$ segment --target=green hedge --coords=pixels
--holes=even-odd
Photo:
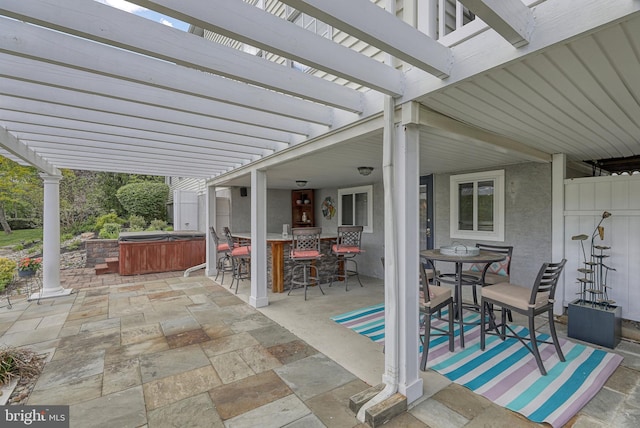
[[[143,182],[139,182],[126,185],[119,188],[116,195],[120,203],[129,215],[142,216],[147,223],[155,219],[166,220],[166,205],[169,193],[169,186],[163,183]]]

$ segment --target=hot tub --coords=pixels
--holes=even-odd
[[[185,270],[205,262],[206,240],[205,233],[197,231],[174,231],[170,232],[160,231],[152,231],[148,232],[122,232],[119,236],[119,275],[132,275]]]

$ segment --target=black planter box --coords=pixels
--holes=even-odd
[[[592,343],[613,349],[620,342],[622,325],[621,311],[621,307],[617,306],[611,306],[605,308],[598,305],[594,305],[589,301],[578,300],[568,304],[568,337]]]

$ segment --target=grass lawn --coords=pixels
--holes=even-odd
[[[8,235],[1,231],[0,232],[0,247],[5,246],[13,246],[22,243],[30,242],[36,240],[42,241],[43,237],[43,231],[41,227],[37,229],[13,230],[13,233]]]

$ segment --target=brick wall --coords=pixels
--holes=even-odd
[[[105,258],[118,257],[119,255],[118,239],[92,239],[86,241],[86,251],[87,255],[86,260],[86,267],[93,267],[97,264],[105,263]]]

